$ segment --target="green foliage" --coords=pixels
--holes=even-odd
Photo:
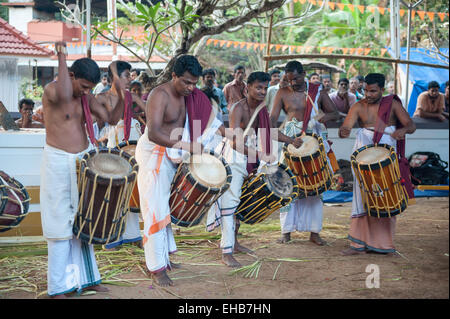
[[[8,7],[1,5],[0,6],[0,18],[5,19],[3,20],[7,21],[9,20]],[[0,3],[8,2],[8,0],[0,0]]]
[[[37,82],[37,78],[36,80],[32,80],[25,78],[21,82],[20,86],[20,90],[21,94],[24,98],[28,98],[34,100],[41,100],[44,92],[44,88],[43,87],[38,85]]]

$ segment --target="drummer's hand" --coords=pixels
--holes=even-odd
[[[395,139],[396,140],[401,140],[405,139],[405,134],[406,134],[405,130],[401,129],[399,129],[395,131],[391,134],[391,137]]]
[[[303,145],[303,139],[302,141],[301,137],[296,137],[294,140],[293,138],[291,144],[292,144],[297,148],[301,147],[302,143]]]
[[[339,129],[339,134],[338,134],[340,138],[345,138],[349,136],[351,131],[351,128],[346,128],[348,127],[341,126]]]

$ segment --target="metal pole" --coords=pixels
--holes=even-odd
[[[409,62],[410,56],[410,45],[411,47],[410,41],[411,31],[411,27],[412,9],[413,9],[419,5],[423,0],[420,0],[413,5],[406,3],[402,0],[401,1],[408,9],[408,19],[407,40],[407,49],[406,56],[407,54],[406,60],[408,60]],[[409,92],[409,64],[407,65],[406,74],[406,81],[405,102],[405,106],[406,110],[408,108]]]
[[[86,0],[86,41],[87,57],[90,58],[91,58],[91,0]]]

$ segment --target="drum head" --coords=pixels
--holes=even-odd
[[[272,191],[278,196],[283,198],[287,198],[291,196],[293,191],[294,185],[292,181],[291,177],[285,170],[278,166],[264,166],[261,171],[266,174],[267,185],[271,192]]]
[[[299,148],[295,148],[295,146],[291,144],[287,145],[287,150],[290,155],[293,156],[301,158],[302,157],[309,156],[315,153],[319,150],[319,144],[318,140],[314,137],[312,136],[306,135],[301,137],[303,141],[303,143]]]
[[[132,167],[128,161],[124,158],[116,154],[110,153],[98,153],[88,159],[86,164],[89,169],[93,171],[94,174],[98,174],[100,177],[107,178],[122,178],[129,175],[132,171]]]
[[[376,146],[372,147],[370,147],[361,151],[361,152],[356,155],[356,162],[359,164],[369,164],[369,165],[374,163],[381,162],[386,159],[389,158],[390,154],[390,150],[384,147]]]
[[[136,145],[131,144],[129,145],[125,145],[127,146],[120,147],[120,150],[122,150],[132,156],[135,156]]]
[[[196,181],[207,187],[219,188],[226,183],[227,173],[224,165],[220,159],[215,156],[208,154],[205,153],[201,154],[195,154],[191,156],[190,160],[189,169]]]

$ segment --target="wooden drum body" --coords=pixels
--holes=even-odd
[[[4,172],[0,170],[0,232],[4,232],[18,226],[28,213],[30,197],[24,186],[19,182]]]
[[[375,217],[391,217],[399,214],[405,210],[407,206],[408,198],[406,191],[402,183],[397,156],[394,148],[386,144],[369,144],[357,150],[352,154],[351,159],[352,167],[357,178],[364,203],[369,215]]]
[[[280,163],[278,166],[264,167],[260,173],[256,174],[252,173],[245,180],[242,187],[242,193],[240,199],[240,203],[235,213],[237,218],[247,224],[253,224],[261,222],[271,215],[272,213],[289,204],[298,196],[298,187],[296,177],[286,165]]]
[[[131,195],[130,200],[129,206],[130,208],[130,212],[137,213],[141,212],[140,211],[140,203],[138,187],[138,183],[136,182]],[[132,156],[135,157],[135,152],[137,144],[137,140],[129,140],[131,141],[126,141],[121,143],[118,145],[118,149],[122,150]]]
[[[333,175],[329,167],[322,138],[314,133],[306,133],[304,136],[298,135],[295,137],[301,137],[303,141],[302,147],[296,148],[291,144],[283,147],[285,159],[288,166],[292,171],[296,177],[299,190],[299,197],[301,198],[309,196],[317,196],[330,188]]]
[[[217,155],[212,150],[208,153],[196,154],[190,156],[188,161],[180,164],[171,186],[171,192],[169,202],[171,213],[171,219],[174,224],[185,227],[195,226],[200,222],[205,213],[207,213],[212,204],[229,188],[232,177],[231,169],[222,156]]]
[[[138,167],[134,158],[122,150],[108,148],[108,149],[93,150],[85,154],[80,162],[80,169],[78,177],[78,185],[80,196],[77,214],[74,223],[73,232],[76,237],[91,244],[106,244],[118,240],[125,230],[125,217],[129,209],[129,203],[132,191],[137,178]]]

